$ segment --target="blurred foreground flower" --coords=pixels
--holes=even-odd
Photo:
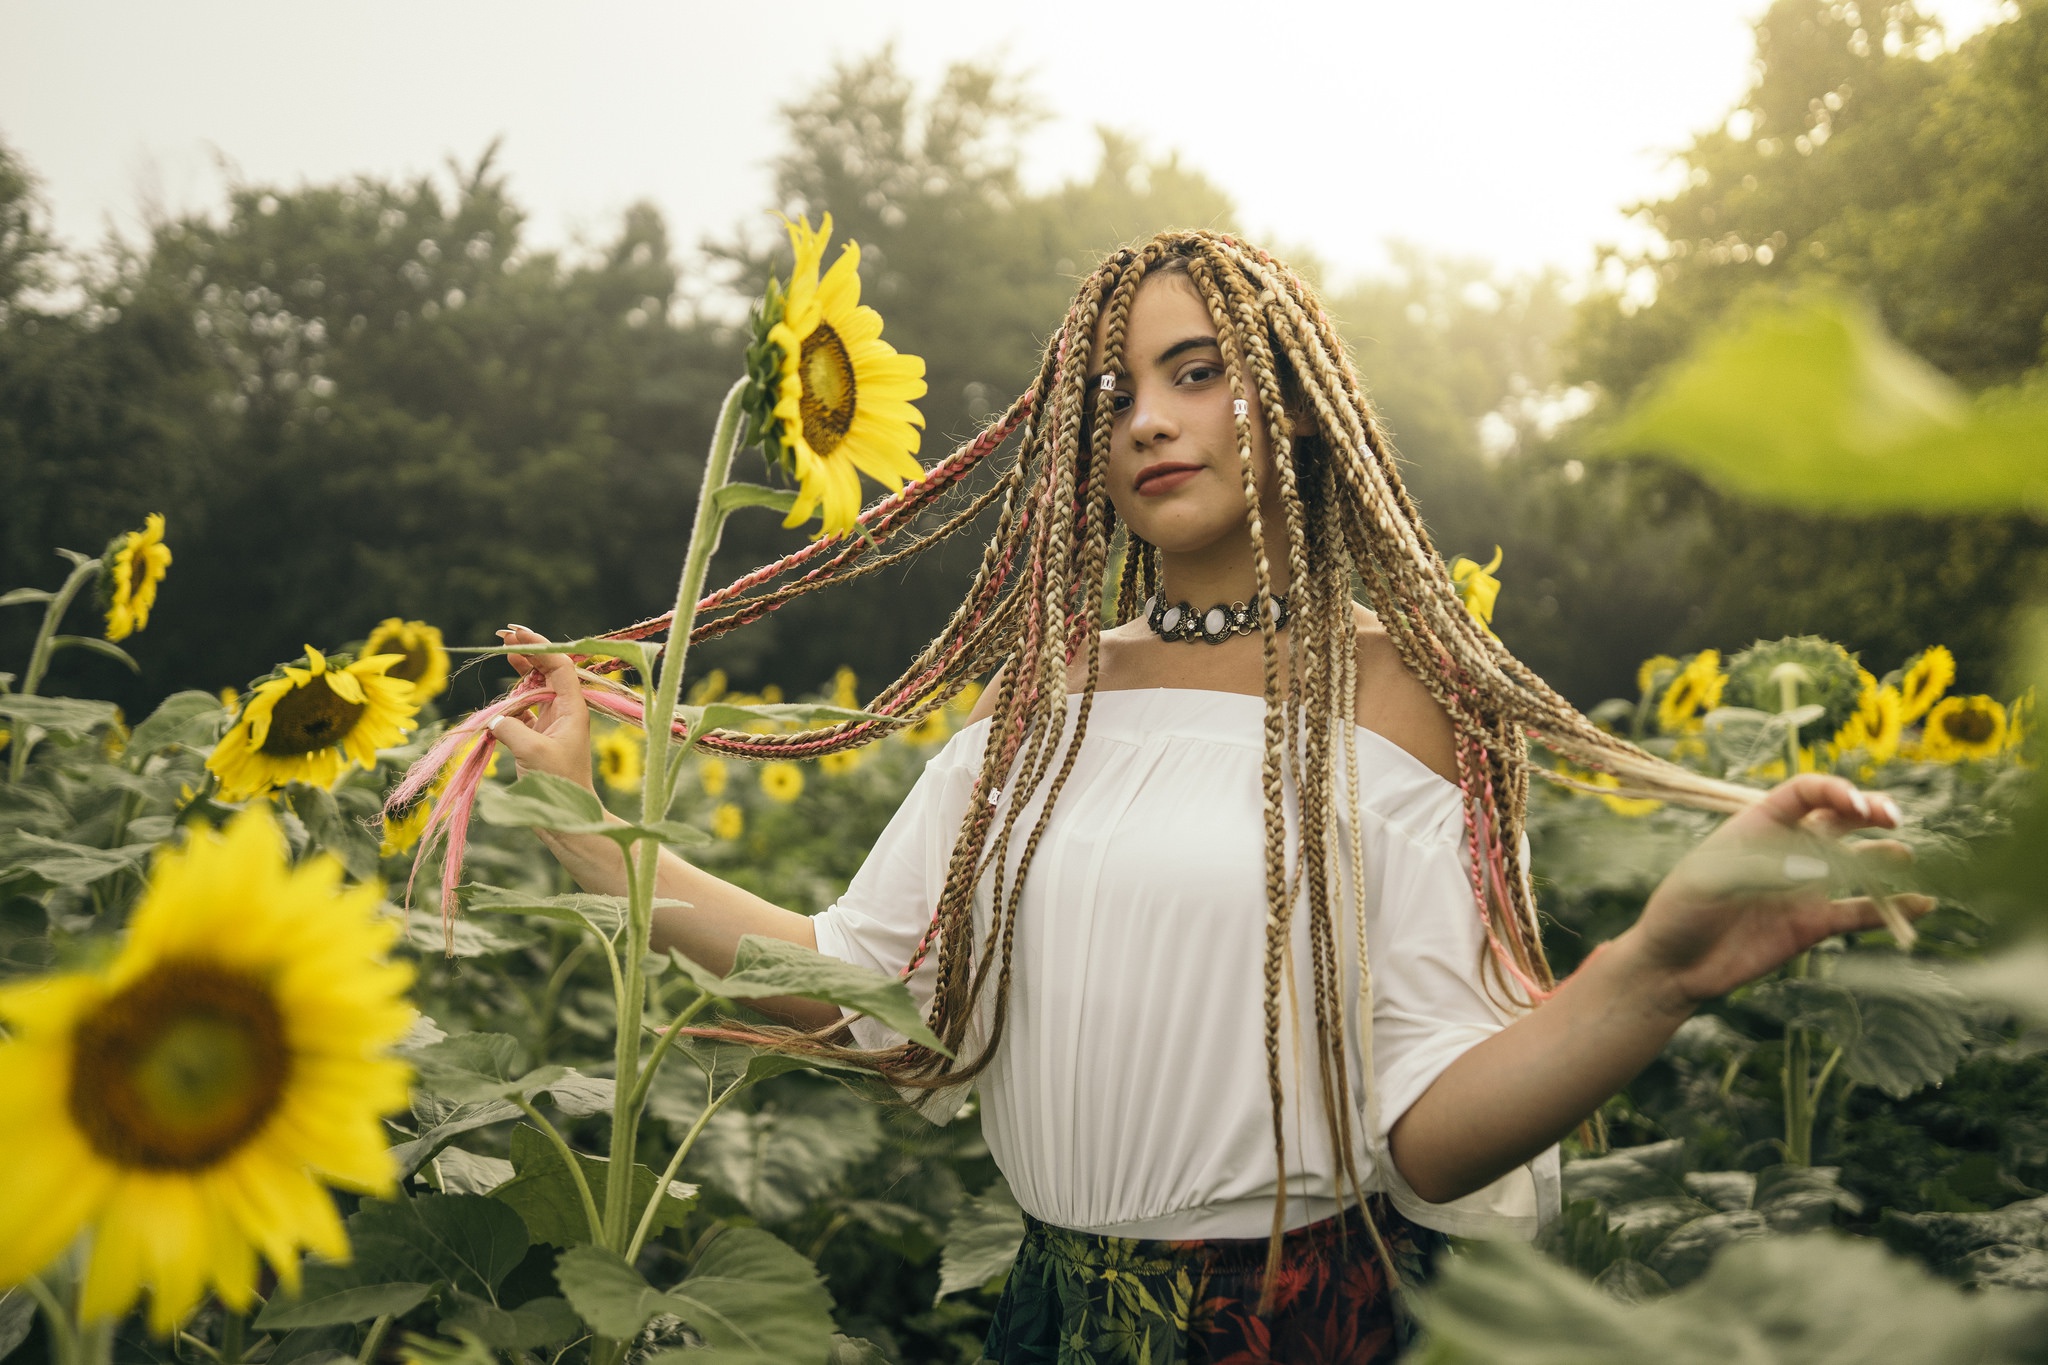
[[[167,1334],[210,1287],[233,1312],[246,1312],[255,1296],[258,1252],[294,1290],[303,1249],[340,1261],[350,1252],[342,1223],[322,1181],[382,1196],[395,1192],[395,1172],[380,1119],[408,1103],[409,1068],[383,1054],[411,1025],[410,968],[385,959],[400,933],[399,920],[379,914],[379,887],[343,887],[341,865],[324,855],[290,868],[280,831],[266,808],[239,814],[223,834],[195,830],[187,847],[160,854],[119,952],[104,971],[55,975],[0,987],[0,1012],[11,1032],[0,1048],[0,1167],[8,1171],[7,1197],[0,1201],[0,1284],[15,1284],[40,1271],[89,1228],[91,1241],[79,1312],[87,1322],[120,1315],[148,1288],[152,1331]]]
[[[410,621],[393,617],[387,618],[371,631],[362,651],[364,659],[391,653],[402,657],[386,670],[385,676],[412,684],[415,690],[415,701],[422,704],[446,690],[449,673],[449,659],[440,629],[423,621]]]
[[[848,242],[830,269],[819,275],[832,222],[828,213],[815,231],[803,219],[787,224],[796,259],[786,291],[773,279],[755,319],[755,337],[749,352],[748,442],[759,441],[798,484],[798,497],[784,524],[797,527],[822,508],[822,536],[853,531],[861,504],[860,475],[864,473],[894,491],[924,473],[914,458],[923,418],[913,403],[927,392],[922,358],[899,354],[881,338],[881,315],[859,302],[858,244]]]
[[[413,728],[419,704],[413,685],[385,675],[396,655],[373,656],[336,668],[318,651],[307,645],[307,667],[284,666],[278,676],[256,684],[237,719],[206,762],[220,781],[222,800],[241,801],[294,780],[329,789],[351,763],[373,768],[377,750],[395,745]]]
[[[117,642],[146,627],[159,587],[173,558],[164,540],[164,517],[159,513],[148,514],[143,529],[117,535],[102,554],[100,593],[107,605],[105,639]]]

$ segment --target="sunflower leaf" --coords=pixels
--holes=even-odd
[[[68,697],[22,696],[0,693],[0,716],[21,724],[31,724],[51,732],[73,737],[82,736],[115,721],[117,709],[113,703]]]
[[[566,1295],[586,1321],[605,1336],[631,1338],[654,1316],[672,1313],[696,1331],[726,1365],[824,1365],[832,1348],[831,1299],[810,1262],[765,1231],[731,1227],[718,1235],[699,1257],[690,1275],[669,1291],[654,1290],[637,1270],[609,1250],[595,1245],[576,1246],[561,1258],[555,1274]],[[648,1364],[693,1365],[700,1352],[662,1352]]]
[[[721,518],[742,507],[764,507],[786,514],[794,508],[798,495],[797,490],[782,490],[756,484],[737,482],[724,485],[714,495],[714,510]]]
[[[396,1317],[409,1312],[434,1292],[435,1284],[414,1282],[355,1283],[349,1267],[310,1266],[306,1269],[301,1293],[298,1297],[273,1296],[252,1324],[260,1331],[281,1331],[348,1324],[388,1315]]]
[[[48,603],[55,599],[56,594],[51,591],[29,587],[13,589],[0,596],[0,607],[19,604]]]
[[[118,873],[139,869],[154,851],[155,845],[141,842],[107,850],[68,842],[22,830],[0,842],[8,874],[28,873],[54,886],[72,889],[85,887]]]
[[[366,1201],[347,1222],[357,1264],[365,1275],[380,1273],[392,1280],[421,1281],[443,1280],[458,1289],[489,1299],[501,1281],[521,1261],[531,1243],[524,1223],[513,1210],[492,1196],[431,1194],[392,1201]]]
[[[432,1093],[457,1102],[477,1103],[493,1100],[528,1100],[574,1073],[570,1068],[554,1065],[519,1073],[520,1045],[510,1035],[487,1033],[459,1034],[405,1053],[416,1069],[419,1085]]]
[[[574,1180],[555,1145],[534,1126],[521,1124],[512,1131],[510,1157],[516,1176],[493,1191],[491,1196],[516,1212],[534,1240],[568,1248],[589,1241],[589,1225]],[[697,1186],[671,1180],[656,1211],[650,1232],[657,1233],[683,1224],[696,1201]],[[609,1161],[577,1152],[577,1160],[595,1201],[602,1207],[606,1196]],[[634,1164],[631,1207],[643,1208],[654,1192],[657,1175],[649,1166]]]
[[[565,1342],[584,1333],[582,1320],[564,1299],[551,1296],[534,1299],[510,1310],[472,1295],[454,1290],[443,1307],[440,1324],[444,1329],[471,1331],[487,1345],[502,1351],[528,1351]]]
[[[859,1012],[922,1045],[944,1053],[944,1047],[926,1025],[921,1009],[900,980],[878,971],[841,961],[794,943],[758,935],[741,937],[732,972],[721,977],[671,949],[670,958],[707,994],[732,1001],[789,996],[826,1002]]]
[[[165,699],[150,716],[135,727],[128,744],[128,753],[134,755],[154,753],[174,746],[201,747],[218,742],[230,715],[213,693],[190,690],[175,693]]]
[[[508,786],[486,785],[478,792],[478,810],[485,822],[497,825],[539,827],[570,833],[608,833],[611,827],[605,818],[605,808],[593,790],[551,774],[536,772],[524,775]]]
[[[457,1103],[415,1091],[414,1110],[425,1122],[428,1115],[433,1116],[416,1137],[394,1145],[389,1149],[399,1177],[405,1179],[461,1134],[521,1116],[521,1111],[508,1101],[494,1100],[478,1103]]]
[[[984,1192],[960,1203],[944,1235],[940,1281],[933,1303],[958,1291],[990,1284],[1009,1270],[1016,1257],[1025,1233],[1022,1213],[1005,1179],[999,1176]]]
[[[583,893],[536,896],[482,883],[467,883],[461,889],[466,892],[465,907],[468,911],[539,917],[559,922],[586,926],[609,942],[626,923],[627,898]],[[682,902],[656,900],[655,906],[683,906]]]
[[[49,644],[52,651],[59,648],[80,648],[112,658],[123,664],[132,672],[139,676],[141,671],[138,663],[124,650],[117,645],[95,636],[58,635],[51,637]]]

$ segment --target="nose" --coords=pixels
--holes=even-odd
[[[1150,384],[1140,384],[1135,387],[1129,417],[1129,433],[1134,445],[1140,449],[1147,449],[1163,440],[1170,439],[1178,434],[1178,429],[1158,387]]]

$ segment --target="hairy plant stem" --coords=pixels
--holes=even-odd
[[[376,1358],[378,1350],[393,1320],[392,1314],[385,1314],[380,1316],[373,1322],[357,1355],[358,1365],[370,1365]]]
[[[49,603],[34,641],[17,696],[35,696],[54,650],[52,641],[58,625],[82,587],[99,573],[102,566],[98,558],[76,558],[72,572]],[[27,753],[34,741],[25,722],[11,744],[9,775],[12,782],[19,782],[24,774]]]
[[[579,1196],[594,1240],[603,1243],[604,1226],[593,1196],[576,1155],[557,1128],[526,1099],[514,1099],[513,1103],[525,1113],[551,1142],[566,1165]],[[619,1183],[615,1177],[619,1168],[614,1165],[608,1170],[607,1193]]]
[[[671,734],[695,612],[726,515],[716,495],[727,481],[740,432],[741,402],[749,381],[736,381],[724,400],[706,461],[702,488],[667,637],[646,715],[641,816],[649,825],[666,817],[671,764],[680,762]],[[615,1091],[609,1167],[601,1243],[624,1255],[631,1244],[630,1205],[640,1102],[646,1093],[640,1077],[641,1022],[646,1008],[645,960],[648,955],[659,843],[651,839],[637,842],[630,849],[627,942],[623,945],[622,980],[616,995],[617,1014]],[[655,1196],[658,1200],[664,1184],[658,1182]]]

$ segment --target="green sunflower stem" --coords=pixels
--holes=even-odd
[[[80,590],[100,572],[102,565],[98,558],[75,559],[75,567],[48,605],[34,641],[18,694],[22,696],[35,695],[54,652],[54,638],[58,626]],[[11,782],[19,782],[25,770],[26,757],[33,740],[25,724],[10,746],[9,773]]]
[[[645,719],[646,756],[642,776],[642,820],[651,824],[667,817],[670,765],[681,760],[670,739],[696,610],[727,512],[716,495],[728,480],[739,441],[744,402],[750,383],[745,377],[734,384],[724,399],[706,461],[702,488],[667,637]],[[618,990],[614,1111],[610,1151],[613,1176],[607,1183],[604,1216],[605,1244],[623,1254],[633,1238],[631,1192],[640,1103],[645,1093],[639,1082],[642,1021],[646,1006],[645,960],[648,955],[659,844],[649,841],[635,844],[629,863],[628,933],[623,955],[623,979]]]

